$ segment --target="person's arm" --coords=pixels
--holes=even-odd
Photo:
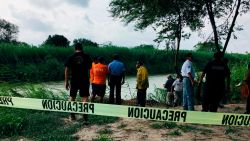
[[[123,85],[125,82],[125,72],[123,72],[122,75],[122,80],[121,84]]]
[[[177,78],[173,83],[171,87],[171,92],[173,93],[175,85],[176,85],[177,81]]]
[[[205,75],[205,73],[203,71],[200,77],[200,79],[198,83],[199,85],[202,84],[202,81]]]
[[[138,69],[137,76],[137,83],[136,88],[139,89],[141,88],[142,82],[142,76],[141,71],[142,70]]]
[[[69,68],[67,67],[65,67],[65,86],[66,90],[69,90],[70,86],[69,85]]]
[[[90,82],[93,83],[94,79],[93,66],[92,67],[90,70]]]
[[[108,84],[110,87],[110,74],[111,76],[110,64],[108,66],[108,71],[109,73],[107,77],[108,77]]]
[[[125,72],[126,70],[124,64],[122,63],[123,68],[122,79],[121,85],[122,83],[122,86],[125,82]]]
[[[190,71],[188,74],[188,76],[191,82],[192,86],[194,86],[195,82],[193,77]]]

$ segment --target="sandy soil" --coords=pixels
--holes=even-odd
[[[95,125],[91,126],[85,126],[77,132],[74,136],[78,138],[79,141],[89,141],[103,137],[104,138],[108,138],[117,141],[169,141],[183,141],[181,140],[190,141],[194,141],[198,140],[207,141],[213,140],[220,141],[229,141],[233,140],[242,141],[250,141],[250,127],[236,127],[220,126],[206,125],[184,124],[177,124],[176,128],[169,129],[163,128],[165,129],[156,129],[151,127],[152,124],[161,123],[156,121],[141,120],[121,118],[115,123],[99,126]],[[244,105],[230,104],[219,110],[219,112],[244,113]],[[179,127],[182,126],[190,126],[196,129],[191,129],[187,131],[181,130]],[[105,129],[111,131],[109,134],[101,134],[98,132],[105,130]],[[196,106],[196,110],[200,110],[201,106]],[[178,110],[182,107],[177,107]]]

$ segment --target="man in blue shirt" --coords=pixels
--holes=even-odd
[[[109,102],[110,104],[114,104],[114,91],[116,88],[116,104],[120,105],[121,103],[121,85],[124,84],[125,76],[125,69],[124,65],[119,59],[119,55],[115,54],[114,57],[113,61],[108,65],[109,73],[110,71],[110,76],[108,80],[109,82],[110,89]]]

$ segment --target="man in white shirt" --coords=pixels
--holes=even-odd
[[[183,64],[181,69],[181,73],[183,77],[183,108],[184,110],[188,110],[193,111],[194,109],[194,97],[193,90],[195,81],[194,80],[195,76],[195,72],[193,67],[192,64],[192,54],[190,53],[187,54],[187,58],[186,60]]]

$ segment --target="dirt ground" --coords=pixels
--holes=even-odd
[[[186,124],[178,124],[173,128],[153,128],[152,125],[155,124],[160,124],[164,122],[151,121],[147,120],[138,120],[134,119],[120,118],[116,123],[101,125],[85,126],[77,132],[74,136],[80,141],[104,140],[125,141],[183,141],[181,140],[190,141],[197,141],[195,140],[209,141],[213,140],[220,141],[229,141],[233,140],[242,141],[250,141],[250,127],[238,127],[220,126],[208,125]],[[245,108],[243,104],[229,104],[231,105],[225,105],[225,107],[220,109],[219,108],[219,112],[243,113]],[[196,110],[199,111],[201,108],[201,106],[195,106]],[[186,131],[179,127],[185,127]],[[181,109],[181,107],[177,107],[177,109]]]

